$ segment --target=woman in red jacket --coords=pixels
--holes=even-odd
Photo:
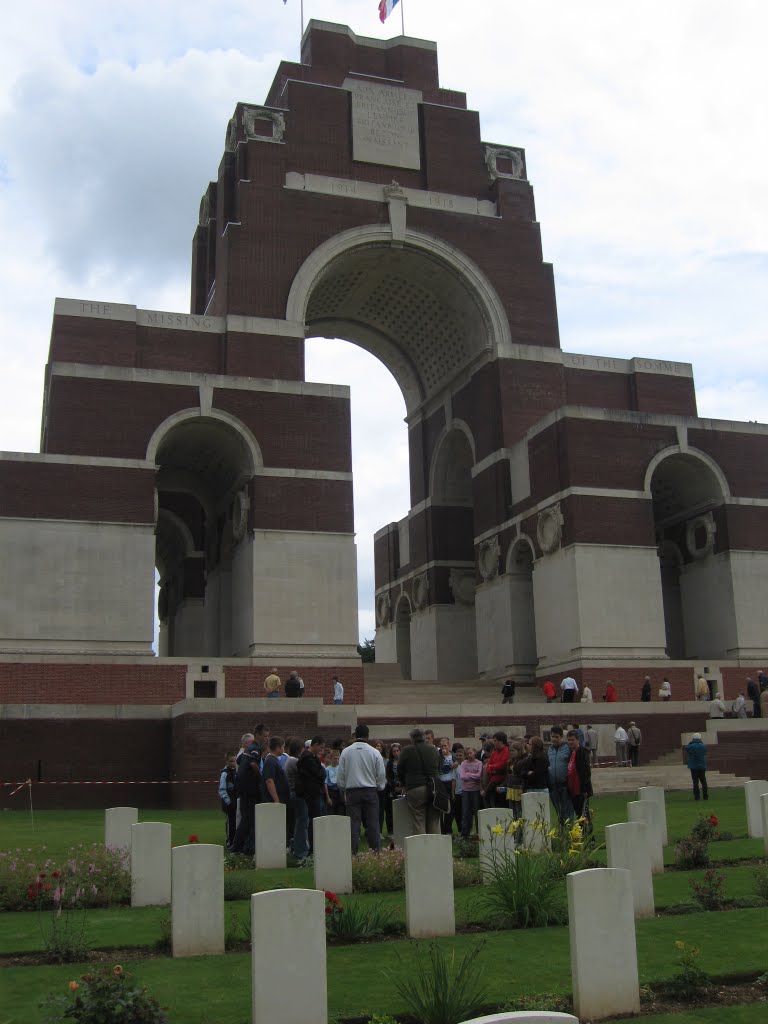
[[[506,807],[506,781],[510,756],[507,741],[507,735],[503,732],[498,732],[493,735],[493,751],[485,763],[485,784],[484,791],[486,806]]]
[[[604,700],[609,703],[617,701],[617,693],[613,683],[610,681],[607,682]]]

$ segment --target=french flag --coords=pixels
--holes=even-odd
[[[379,14],[380,20],[383,24],[389,16],[400,1],[401,0],[380,0],[379,5]]]

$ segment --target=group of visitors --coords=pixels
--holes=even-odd
[[[620,725],[615,730],[614,737],[616,752],[616,763],[620,766],[638,767],[639,763],[639,756],[642,739],[642,732],[634,721],[630,721],[627,729]]]
[[[281,698],[281,690],[285,697],[294,699],[304,697],[305,689],[305,683],[296,670],[291,671],[283,685],[277,668],[272,668],[264,680],[263,686],[264,694],[267,698],[276,699]],[[344,703],[344,687],[338,676],[334,675],[331,682],[333,704],[340,705]]]
[[[591,687],[586,684],[581,690],[575,678],[569,675],[563,678],[560,683],[560,703],[573,703],[578,702],[588,704],[595,703]],[[542,685],[542,691],[547,703],[554,703],[558,696],[556,687],[552,680],[546,679]],[[617,692],[612,680],[607,680],[606,688],[602,698],[603,702],[612,703],[617,701]]]

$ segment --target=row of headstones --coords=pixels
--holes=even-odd
[[[745,792],[748,832],[750,838],[764,838],[764,851],[768,854],[768,780],[752,780],[744,784]]]

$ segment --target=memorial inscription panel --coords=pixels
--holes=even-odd
[[[344,85],[352,94],[352,116],[353,160],[411,169],[420,169],[418,114],[418,104],[422,98],[419,91],[346,78]]]

